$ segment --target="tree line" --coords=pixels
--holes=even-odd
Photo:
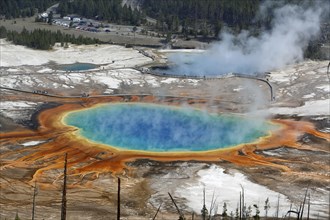
[[[122,7],[122,0],[82,0],[78,1],[64,0],[60,0],[59,6],[56,12],[64,16],[70,14],[76,14],[84,17],[89,18],[122,24],[139,25],[144,22],[145,15],[141,12],[125,5]]]
[[[127,5],[122,6],[122,0],[73,0],[26,0],[0,0],[0,16],[4,16],[7,20],[8,19],[23,17],[29,17],[33,16],[37,13],[45,12],[47,8],[54,4],[59,2],[59,5],[57,13],[61,14],[62,17],[69,14],[75,14],[89,18],[95,18],[101,20],[122,24],[139,25],[145,22],[145,15],[141,11],[132,9],[131,7],[125,6]]]
[[[1,0],[0,3],[0,16],[4,16],[7,19],[22,17],[30,17],[36,14],[44,11],[53,4],[54,4],[58,1],[56,0]]]
[[[14,44],[26,46],[34,49],[47,50],[52,49],[56,42],[61,43],[62,47],[67,47],[69,42],[70,43],[79,45],[84,44],[96,44],[103,43],[99,39],[84,37],[81,35],[77,37],[73,35],[67,34],[63,34],[61,31],[53,32],[49,30],[36,29],[32,31],[28,31],[25,27],[21,32],[13,31],[8,31],[5,27],[1,26],[0,29],[0,38],[7,38],[8,41],[12,41]]]
[[[246,29],[254,23],[253,20],[258,10],[261,0],[247,0],[243,1],[239,0],[183,0],[143,0],[143,8],[147,15],[157,20],[157,28],[164,31],[178,32],[179,31],[185,34],[200,34],[217,36],[219,32],[224,24],[228,26],[240,29]]]

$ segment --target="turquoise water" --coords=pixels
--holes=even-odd
[[[231,147],[243,143],[250,143],[267,134],[274,126],[268,123],[231,115],[215,115],[195,109],[178,108],[160,105],[144,104],[107,104],[95,108],[69,113],[65,119],[66,124],[79,128],[79,134],[93,141],[126,150],[138,150],[158,152],[200,151],[205,151]]]
[[[87,63],[72,63],[74,64],[70,64],[62,65],[58,68],[65,71],[82,71],[96,68],[98,66],[93,64]]]

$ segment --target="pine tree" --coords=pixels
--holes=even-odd
[[[252,207],[250,206],[249,205],[246,211],[246,217],[248,220],[251,216],[252,211]]]
[[[6,38],[7,36],[7,31],[5,27],[3,26],[1,26],[0,29],[0,38]]]
[[[63,34],[59,31],[53,32],[45,30],[35,29],[34,31],[30,32],[25,28],[19,33],[15,31],[7,31],[4,27],[0,27],[0,36],[6,37],[8,41],[12,41],[14,44],[23,45],[34,49],[47,50],[51,49],[55,44],[56,42],[60,42],[61,46],[68,47],[68,43],[84,44],[88,44],[103,43],[97,39],[85,38],[81,36],[77,38],[73,35]]]
[[[239,208],[236,208],[235,213],[235,218],[236,220],[240,218],[239,212]]]
[[[270,209],[269,199],[268,197],[265,201],[264,209],[265,211],[265,216],[267,219],[268,214],[268,210]]]
[[[169,31],[168,30],[166,37],[166,42],[169,43],[171,41],[172,37],[172,33]]]
[[[222,217],[227,217],[228,216],[227,213],[227,206],[226,202],[224,202],[223,209]]]
[[[48,16],[48,24],[52,25],[53,19],[53,13],[51,10]]]
[[[20,220],[19,215],[18,217],[18,212],[16,212],[15,219],[16,220]]]
[[[259,220],[260,218],[259,213],[260,215],[260,211],[259,208],[255,203],[253,206],[256,210],[255,211],[255,215],[252,217],[256,220]]]

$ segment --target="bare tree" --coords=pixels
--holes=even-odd
[[[293,213],[297,215],[297,220],[301,220],[303,217],[304,206],[305,206],[307,196],[309,185],[306,190],[303,202],[301,203],[298,211],[291,210],[291,206],[290,205],[290,210],[288,211],[286,215],[291,214],[289,213]],[[308,211],[308,216],[309,214],[309,209]],[[308,217],[309,219],[309,216]]]
[[[269,197],[268,199],[268,196],[265,202],[264,208],[265,212],[265,217],[266,219],[268,215],[268,211],[270,208]]]
[[[36,183],[35,181],[34,189],[33,198],[32,213],[32,220],[36,219],[35,218],[35,206],[36,202],[37,188]]]
[[[278,194],[278,198],[276,212],[276,218],[277,220],[279,216],[279,212],[280,198],[280,194]]]
[[[119,177],[118,178],[118,184],[117,199],[117,220],[120,220],[120,187],[121,181]]]
[[[240,214],[241,212],[240,216],[240,220],[241,219],[246,217],[246,213],[245,198],[244,192],[244,188],[241,184],[242,194],[240,194],[240,201],[241,199],[240,204],[240,209],[241,207]]]
[[[203,190],[203,206],[201,212],[203,220],[206,220],[207,214],[208,216],[208,211],[206,207],[205,200],[205,187]]]
[[[301,213],[300,218],[301,220],[303,218],[303,214],[306,201],[308,190],[308,189],[307,187],[304,198],[302,205]]]
[[[173,203],[174,204],[179,215],[179,220],[185,220],[185,218],[182,212],[178,207],[175,201],[169,192],[168,193]]]
[[[330,82],[330,77],[329,73],[330,65],[330,61],[327,67],[327,74],[329,82]]]
[[[288,219],[289,217],[289,220],[291,219],[291,213],[287,213],[289,214]],[[292,202],[290,205],[290,210],[292,210]]]
[[[213,219],[212,218],[212,211],[215,215],[217,211],[217,206],[216,202],[217,198],[213,198],[215,197],[215,191],[213,191],[212,199],[211,202],[209,210],[209,220]]]
[[[242,195],[240,194],[242,194],[240,191],[239,205],[239,219],[242,220]]]
[[[155,220],[159,211],[161,207],[162,203],[161,203],[158,208],[156,213],[155,214],[155,215],[152,220]]]
[[[66,196],[67,180],[67,153],[65,153],[64,168],[64,175],[63,173],[64,177],[63,184],[62,196],[61,211],[61,220],[65,220],[66,218],[67,201]]]
[[[310,192],[308,195],[308,207],[307,220],[309,220],[310,214]]]

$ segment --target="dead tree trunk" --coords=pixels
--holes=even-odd
[[[308,207],[307,220],[311,219],[310,218],[310,192],[308,195]]]
[[[308,186],[305,193],[304,199],[302,205],[302,207],[300,215],[300,219],[304,218],[303,217],[303,214],[306,201],[308,190],[309,186]]]
[[[330,82],[329,68],[330,70],[330,61],[327,67],[327,73],[328,79]]]
[[[239,220],[242,220],[242,197],[241,199],[242,196],[240,191],[239,205]]]
[[[276,219],[280,218],[279,217],[279,213],[280,199],[280,194],[278,194],[278,198],[276,212]]]
[[[207,210],[205,202],[205,187],[203,190],[203,203],[202,214],[203,220],[206,220],[207,214]]]
[[[152,220],[155,220],[157,216],[157,215],[160,210],[162,203],[161,203],[158,208],[156,213],[155,214],[155,215]]]
[[[67,153],[65,154],[64,169],[64,175],[63,173],[64,177],[63,184],[62,196],[61,211],[61,220],[65,220],[66,218],[67,201],[66,196],[67,179]]]
[[[245,216],[246,212],[245,201],[244,202],[245,198],[244,188],[241,184],[242,194],[240,192],[240,210],[241,208],[240,213],[240,219],[243,219],[241,218],[245,219],[246,215]]]
[[[118,178],[118,183],[117,198],[117,220],[120,220],[120,187],[121,181],[119,177]]]
[[[185,220],[185,218],[183,214],[179,208],[178,207],[175,201],[169,192],[168,193],[173,203],[174,204],[179,215],[179,220]]]
[[[35,183],[33,196],[33,200],[32,213],[32,220],[36,219],[35,218],[35,204],[36,202],[35,201],[37,193],[36,181]]]
[[[304,207],[306,202],[307,192],[308,194],[309,185],[306,190],[306,191],[303,202],[301,203],[299,208],[298,211],[295,211],[291,210],[291,206],[290,205],[290,210],[288,211],[286,215],[290,214],[289,215],[291,214],[289,213],[293,213],[297,215],[297,220],[301,220],[303,219],[303,215]],[[307,217],[309,220],[309,211],[310,205],[309,203],[308,210],[308,217]],[[309,196],[309,201],[310,199],[310,194]],[[310,204],[310,201],[309,202]]]
[[[291,213],[289,213],[289,217],[288,215],[289,220],[291,220]],[[292,202],[290,205],[290,210],[292,210]]]

